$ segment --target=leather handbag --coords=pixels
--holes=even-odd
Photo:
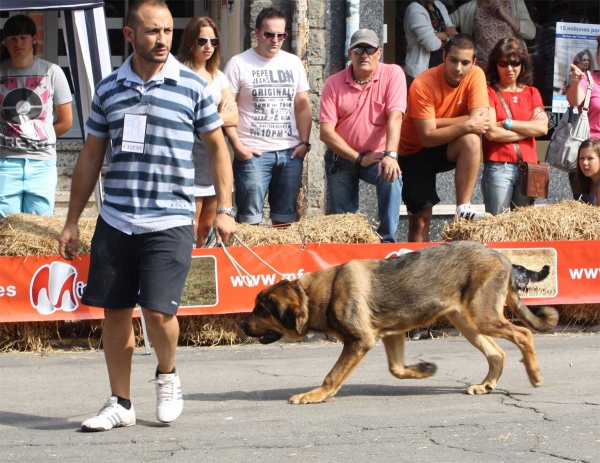
[[[550,174],[548,164],[523,162],[522,154],[518,143],[513,143],[516,153],[521,174],[520,184],[521,194],[534,198],[548,199],[549,178]],[[508,117],[512,119],[512,114],[506,101],[498,88],[494,84],[494,89],[498,96]]]
[[[568,172],[575,172],[578,160],[578,152],[580,144],[590,137],[590,131],[588,113],[593,83],[593,79],[591,73],[587,71],[588,82],[586,95],[582,110],[575,125],[574,123],[573,107],[569,107],[561,119],[552,136],[546,152],[546,162],[553,167],[560,170]]]

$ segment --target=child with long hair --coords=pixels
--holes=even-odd
[[[591,138],[581,143],[578,153],[578,161],[576,170],[575,189],[575,193],[581,201],[596,206],[600,206],[599,197],[600,175],[600,138]]]

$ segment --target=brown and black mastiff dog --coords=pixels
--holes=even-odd
[[[437,368],[434,363],[404,364],[404,343],[407,330],[429,325],[443,315],[486,357],[490,370],[482,382],[468,387],[468,394],[485,394],[495,389],[506,360],[506,354],[492,338],[504,338],[516,344],[523,354],[523,361],[532,386],[539,387],[542,382],[531,331],[526,328],[513,325],[504,317],[504,305],[526,325],[539,331],[548,331],[558,324],[558,312],[552,307],[540,307],[535,314],[519,299],[511,262],[505,256],[479,243],[462,241],[430,247],[395,258],[378,260],[355,260],[339,266],[305,275],[294,281],[282,281],[260,292],[257,296],[254,310],[240,324],[246,334],[265,344],[277,341],[283,336],[293,339],[301,339],[310,331],[325,332],[338,338],[343,344],[342,354],[319,388],[289,398],[293,404],[322,402],[335,395],[348,376],[380,337],[385,347],[390,371],[397,378],[424,378],[433,375]]]

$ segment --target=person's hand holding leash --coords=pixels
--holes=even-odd
[[[79,229],[77,223],[71,223],[67,222],[64,227],[59,238],[59,252],[62,257],[67,260],[71,260],[78,255],[79,235]]]
[[[225,213],[217,214],[214,220],[213,225],[217,242],[217,245],[228,242],[233,236],[237,230],[237,226],[235,221],[233,217]]]

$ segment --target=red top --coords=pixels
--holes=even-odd
[[[527,86],[520,92],[501,91],[511,111],[513,120],[530,121],[533,115],[533,109],[537,107],[543,107],[542,99],[538,90],[533,87]],[[484,135],[483,140],[483,145],[484,161],[486,161],[518,163],[517,157],[513,142],[499,142],[489,141]],[[536,163],[538,159],[536,151],[536,140],[532,136],[518,142],[521,152],[524,161]],[[508,117],[494,87],[488,85],[488,94],[490,107],[496,109],[496,121],[502,121]],[[517,101],[514,100],[515,96]]]

